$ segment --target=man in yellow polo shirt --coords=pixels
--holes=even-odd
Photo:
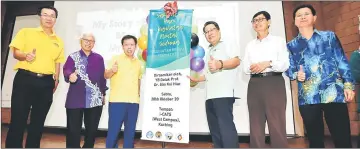
[[[13,53],[14,58],[18,60],[18,61],[14,68],[17,72],[14,79],[11,100],[11,119],[5,145],[6,148],[22,148],[23,134],[27,124],[28,115],[31,107],[30,124],[27,133],[26,148],[39,148],[44,124],[48,112],[52,103],[54,92],[58,83],[60,64],[64,62],[64,43],[54,32],[53,27],[56,21],[58,14],[57,10],[53,7],[44,7],[39,9],[38,15],[40,16],[40,27],[36,28],[24,28],[19,31],[9,46]]]
[[[141,75],[141,65],[140,61],[133,56],[136,48],[137,42],[137,38],[131,35],[126,35],[121,40],[123,51],[124,49],[124,54],[114,56],[108,64],[104,75],[106,79],[110,79],[110,89],[109,106],[109,110],[108,131],[106,141],[106,148],[113,148],[117,147],[118,135],[124,121],[124,141],[123,148],[134,148],[133,142],[135,134],[135,131],[138,114],[140,97],[139,96],[140,83]]]

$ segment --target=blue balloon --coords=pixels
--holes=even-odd
[[[205,56],[205,51],[201,46],[197,46],[193,48],[194,52],[194,53],[193,57],[202,58]]]
[[[199,58],[195,57],[191,59],[190,64],[190,69],[194,71],[199,72],[204,68],[205,64],[204,60],[201,58]]]

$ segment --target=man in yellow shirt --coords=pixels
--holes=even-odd
[[[106,148],[113,148],[117,147],[118,134],[124,121],[124,141],[123,148],[134,148],[133,142],[135,134],[135,131],[138,114],[140,97],[139,96],[140,83],[141,75],[141,64],[139,60],[134,57],[134,53],[137,46],[137,38],[131,35],[126,35],[121,40],[123,51],[124,49],[124,54],[114,56],[108,64],[104,75],[106,79],[110,79],[110,86],[109,109],[109,113],[108,130],[106,142]]]
[[[40,16],[40,27],[36,28],[24,28],[19,31],[9,46],[13,53],[14,58],[18,60],[18,61],[14,68],[17,72],[14,79],[11,100],[11,119],[5,145],[6,148],[22,148],[23,134],[27,124],[28,115],[31,107],[30,123],[25,147],[28,148],[39,148],[44,124],[46,117],[52,103],[53,97],[53,92],[55,92],[58,82],[60,67],[60,63],[64,63],[64,45],[62,40],[54,32],[53,27],[56,21],[58,14],[57,10],[53,7],[44,7],[39,9],[38,15]]]

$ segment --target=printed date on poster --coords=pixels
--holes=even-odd
[[[160,96],[162,97],[153,97],[152,96],[151,101],[179,101],[179,97],[172,97],[172,94],[167,92],[162,92]]]

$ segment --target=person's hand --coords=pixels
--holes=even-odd
[[[300,65],[300,68],[297,74],[297,80],[301,82],[305,81],[305,77],[306,75],[303,69],[303,67],[304,66]]]
[[[59,80],[55,80],[54,79],[55,83],[53,90],[53,92],[54,94],[58,86],[59,82]]]
[[[102,105],[105,105],[105,95],[103,95],[102,98]]]
[[[33,62],[35,60],[36,56],[36,49],[33,49],[33,51],[26,54],[26,59],[24,59],[28,62]]]
[[[77,75],[78,74],[76,70],[75,72],[70,75],[69,77],[69,81],[72,83],[76,82],[78,78]]]
[[[262,72],[267,68],[270,66],[270,62],[268,61],[263,61],[265,62],[261,62],[253,64],[250,66],[250,71],[253,73],[257,74]]]
[[[215,59],[211,56],[210,55],[210,60],[208,61],[208,65],[210,72],[215,72],[221,67],[221,63],[217,60]]]
[[[118,71],[118,65],[117,60],[113,65],[111,69],[112,72],[115,73]]]
[[[347,102],[351,102],[354,98],[355,94],[353,90],[347,89],[344,90],[345,100]]]
[[[196,78],[191,76],[187,76],[187,78],[188,78],[193,82],[199,82],[199,78]]]

